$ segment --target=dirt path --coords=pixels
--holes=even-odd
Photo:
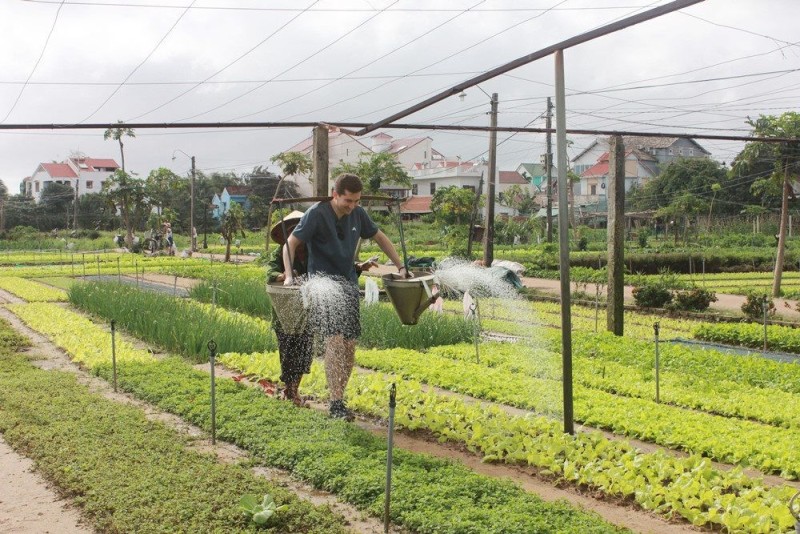
[[[230,463],[246,462],[249,458],[248,452],[229,443],[217,440],[216,445],[212,445],[208,433],[175,415],[162,411],[154,406],[123,393],[114,393],[111,385],[104,380],[93,376],[71,361],[65,353],[44,336],[29,328],[15,314],[0,306],[0,317],[6,320],[19,332],[27,336],[32,342],[32,347],[26,351],[34,358],[33,363],[43,369],[53,369],[74,374],[80,383],[86,386],[89,390],[113,401],[136,406],[142,409],[149,419],[159,421],[188,437],[189,448],[198,452],[215,454],[219,462]],[[335,495],[314,488],[291,477],[288,472],[271,468],[255,467],[252,471],[292,491],[300,498],[317,505],[327,505],[346,519],[350,529],[357,533],[378,534],[383,532],[382,522],[374,518],[367,517],[356,508],[339,500]],[[31,461],[15,453],[3,443],[12,453],[7,466],[2,447],[0,447],[0,534],[7,532],[43,533],[50,532],[56,533],[89,532],[93,530],[72,530],[56,528],[51,516],[61,516],[63,506],[57,507],[42,521],[37,519],[38,509],[29,505],[38,500],[24,500],[31,517],[23,516],[32,526],[27,530],[5,530],[6,522],[15,521],[15,510],[10,506],[6,509],[4,496],[7,491],[16,491],[14,485],[5,484],[5,480],[21,470],[30,469]],[[123,334],[124,340],[143,346],[141,341]],[[52,489],[49,499],[42,499],[43,503],[58,502]],[[33,487],[35,474],[28,472],[32,479],[25,484]],[[11,501],[15,506],[21,506],[21,502]],[[393,528],[391,532],[398,533],[403,531]],[[220,368],[220,374],[224,376],[224,370]],[[72,511],[76,517],[80,517],[76,511]]]
[[[69,501],[60,498],[41,476],[35,472],[33,462],[29,459],[16,453],[0,436],[0,533],[40,534],[44,533],[63,534],[80,534],[93,532],[93,530],[81,524],[81,516],[75,509],[70,507]]]

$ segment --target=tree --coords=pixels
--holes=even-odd
[[[740,180],[733,183],[734,178],[728,176],[725,168],[719,163],[711,159],[699,158],[690,159],[686,158],[677,160],[667,165],[659,175],[650,181],[646,185],[631,192],[630,197],[630,204],[634,210],[656,210],[669,206],[679,196],[688,193],[708,201],[715,197],[723,206],[722,211],[732,212],[730,206],[737,206],[737,200],[732,195],[741,192]],[[719,184],[723,186],[716,192],[711,189],[714,184]],[[750,196],[746,190],[745,195]]]
[[[675,238],[676,244],[678,237],[678,229],[677,220],[683,220],[684,242],[687,238],[690,218],[704,212],[708,205],[706,201],[700,197],[691,193],[686,192],[674,199],[669,205],[659,209],[655,214],[659,217],[663,217],[668,220],[674,225],[675,231]]]
[[[104,140],[112,139],[118,142],[120,147],[122,171],[125,171],[126,167],[125,166],[124,147],[122,139],[126,136],[129,137],[135,137],[135,133],[133,129],[129,128],[118,127],[116,128],[109,128],[104,133]],[[119,124],[123,124],[123,121],[118,121]]]
[[[69,226],[70,217],[69,216],[70,208],[73,204],[75,195],[74,189],[70,185],[53,182],[46,185],[42,191],[39,203],[37,207],[41,219],[47,229]]]
[[[275,198],[294,198],[299,196],[298,187],[295,182],[285,180],[290,175],[286,174],[282,178],[261,166],[256,166],[245,180],[252,187],[252,192],[248,198],[250,205],[246,218],[247,225],[251,227],[270,226],[270,214],[273,208],[271,202]]]
[[[131,176],[122,169],[117,169],[103,185],[103,191],[109,203],[115,207],[121,216],[126,233],[125,241],[129,249],[132,249],[134,222],[142,215],[146,208],[145,200],[146,196],[143,181]]]
[[[780,296],[788,222],[789,198],[794,195],[792,185],[797,179],[800,169],[800,143],[796,140],[772,142],[756,141],[747,143],[737,158],[739,165],[750,165],[764,161],[772,163],[771,180],[781,185],[781,202],[780,221],[772,293],[774,297]],[[748,118],[747,122],[753,129],[753,135],[758,137],[791,138],[797,139],[800,135],[800,114],[796,112],[786,112],[779,116],[761,115],[755,120]]]
[[[498,195],[498,202],[502,205],[514,209],[521,215],[529,215],[539,210],[539,204],[536,194],[532,194],[528,188],[523,188],[518,184],[514,184],[505,191]]]
[[[364,184],[366,194],[377,194],[384,185],[396,185],[406,188],[411,188],[412,179],[399,163],[395,155],[383,152],[378,153],[370,152],[360,154],[358,163],[341,163],[330,172],[335,176],[342,173],[351,173],[359,176]]]
[[[711,186],[712,196],[709,209],[708,222],[708,231],[711,232],[711,226],[712,222],[711,221],[713,206],[714,201],[718,192],[723,188],[719,183],[713,183]]]
[[[238,203],[232,202],[230,207],[225,214],[221,223],[220,233],[226,242],[225,262],[230,261],[230,251],[233,238],[240,234],[243,239],[245,237],[244,226],[244,210]]]
[[[453,224],[460,225],[468,225],[469,223],[475,199],[476,193],[470,189],[466,189],[455,186],[450,186],[437,189],[432,198],[430,207],[436,219],[440,224],[447,225]]]
[[[161,167],[150,172],[145,181],[145,192],[150,206],[157,208],[157,212],[160,216],[162,212],[169,203],[173,194],[183,189],[186,185],[185,181],[169,169]]]
[[[270,161],[279,165],[284,178],[298,174],[309,174],[313,168],[313,163],[310,157],[304,153],[298,152],[282,152],[270,158]]]

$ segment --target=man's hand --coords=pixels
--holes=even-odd
[[[405,279],[408,278],[412,278],[415,276],[404,266],[403,266],[399,268],[398,272],[398,276]]]
[[[356,269],[359,273],[367,271],[374,267],[378,265],[377,261],[371,260],[360,263],[356,263]]]

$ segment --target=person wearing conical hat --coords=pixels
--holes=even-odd
[[[280,380],[286,385],[283,394],[284,399],[291,401],[298,406],[305,406],[305,401],[299,393],[299,388],[303,375],[309,373],[313,355],[313,336],[308,330],[296,334],[284,332],[274,307],[272,307],[272,325],[278,340],[279,355],[281,370]],[[294,229],[304,213],[294,210],[273,226],[270,232],[271,239],[279,245],[272,253],[267,266],[267,283],[283,282],[285,277],[284,270],[284,261],[282,251],[286,238]],[[302,246],[296,249],[293,261],[293,275],[298,276],[306,275],[308,271],[308,259],[306,247]]]

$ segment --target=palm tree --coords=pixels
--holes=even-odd
[[[121,162],[122,170],[125,171],[125,166],[124,147],[122,139],[124,136],[131,137],[135,137],[135,133],[133,129],[129,128],[118,127],[116,128],[109,128],[104,133],[104,140],[113,139],[119,143],[121,155]],[[123,121],[118,121],[119,124],[123,124]]]

